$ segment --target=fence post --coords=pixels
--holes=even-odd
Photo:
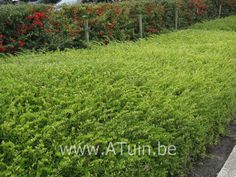
[[[175,10],[175,30],[179,29],[178,28],[178,10],[176,5]]]
[[[220,3],[219,10],[218,18],[219,17],[220,18],[221,17],[222,9],[222,3]]]
[[[85,19],[85,25],[84,23],[85,27],[84,25],[85,29],[85,34],[86,42],[89,42],[89,28],[88,23],[89,25],[88,20],[89,19]]]
[[[139,20],[139,28],[140,38],[143,38],[143,21],[142,17],[143,19],[142,14],[141,14],[137,16],[140,18],[138,18]]]

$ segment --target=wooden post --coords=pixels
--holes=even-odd
[[[140,38],[143,38],[143,27],[142,14],[141,14],[137,17],[139,17],[139,28]]]
[[[178,28],[178,10],[176,5],[175,10],[175,30],[179,29]]]
[[[84,25],[85,29],[85,36],[86,42],[89,42],[89,32],[88,19],[85,19],[85,25],[84,23],[85,27]]]
[[[220,18],[221,17],[222,9],[222,3],[220,3],[219,10],[218,18],[219,17]]]

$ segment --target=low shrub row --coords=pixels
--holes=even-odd
[[[218,19],[209,21],[202,23],[198,23],[190,27],[192,29],[198,29],[203,30],[201,29],[208,30],[218,30],[231,31],[235,31],[236,33],[236,20],[235,16],[233,16],[226,18],[222,19]]]
[[[82,4],[71,6],[65,6],[59,9],[49,5],[16,5],[18,6],[6,5],[0,6],[0,52],[7,53],[7,52],[14,53],[22,49],[40,49],[44,48],[50,50],[74,47],[78,48],[85,47],[85,29],[85,22],[88,18],[89,31],[91,40],[108,44],[110,40],[135,40],[139,38],[139,32],[138,15],[143,14],[143,23],[144,37],[153,34],[157,34],[164,29],[171,29],[175,28],[175,22],[177,18],[179,28],[183,28],[201,20],[213,18],[218,16],[219,6],[215,0],[162,0],[160,1],[128,1],[117,3]],[[236,11],[236,3],[232,0],[224,0],[221,8],[223,17],[235,13]]]
[[[230,31],[185,30],[177,32],[165,34],[144,40],[119,44],[113,43],[106,47],[97,47],[90,49],[60,51],[43,54],[24,54],[0,60],[0,135],[1,139],[0,150],[0,162],[1,176],[22,176],[26,177],[39,176],[69,176],[74,177],[83,176],[99,177],[97,176],[112,177],[118,176],[125,177],[145,176],[158,177],[178,177],[185,176],[187,172],[186,168],[198,157],[205,152],[205,147],[216,142],[219,135],[225,132],[225,127],[231,119],[232,114],[236,107],[236,76],[235,69],[236,33]],[[116,142],[125,142],[129,145],[141,145],[150,146],[153,152],[158,152],[158,141],[163,145],[167,146],[174,145],[176,149],[176,155],[147,155],[129,154],[125,145],[123,156],[120,149]],[[91,145],[100,147],[97,155],[93,154],[76,155],[73,150],[71,155],[62,155],[61,146],[80,145]],[[102,155],[110,141],[114,144],[116,155],[111,152],[107,155]],[[228,20],[216,22],[222,24]],[[134,153],[133,147],[130,152]]]

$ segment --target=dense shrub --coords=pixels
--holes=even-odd
[[[42,54],[26,54],[0,60],[0,135],[1,139],[0,152],[0,160],[1,176],[123,176],[147,176],[164,177],[169,176],[178,177],[186,174],[191,161],[205,152],[206,145],[213,144],[224,131],[231,118],[231,113],[235,111],[236,101],[235,51],[236,33],[228,31],[186,30],[159,36],[133,43],[118,44],[114,43],[106,47],[96,47],[89,50],[70,50],[66,52],[58,52]],[[132,144],[150,145],[156,152],[158,140],[165,145],[174,144],[178,153],[174,156],[130,156],[126,153],[122,155],[91,155],[77,156],[73,154],[63,156],[60,152],[60,145],[83,144],[100,145],[101,148],[105,148],[108,142],[116,142],[122,141]]]
[[[198,23],[192,26],[191,25],[191,29],[199,29],[203,30],[201,29],[208,30],[218,30],[231,31],[235,31],[236,33],[236,20],[235,16],[233,16],[226,18],[222,19],[218,19],[209,21],[202,23]]]
[[[111,40],[135,40],[139,38],[138,14],[143,14],[144,32],[144,37],[153,34],[157,34],[164,29],[173,29],[175,26],[175,9],[178,10],[179,22],[178,26],[182,28],[186,27],[196,22],[218,16],[219,4],[215,3],[217,1],[205,0],[167,0],[163,1],[128,1],[120,3],[82,4],[71,6],[65,6],[59,10],[47,5],[22,5],[16,6],[6,5],[0,7],[0,52],[8,52],[13,53],[21,49],[38,49],[45,48],[50,50],[67,48],[72,47],[85,47],[85,28],[84,24],[86,19],[89,19],[90,35],[90,39],[96,41],[106,44]],[[222,15],[229,15],[236,12],[236,6],[233,0],[225,0],[222,7]]]

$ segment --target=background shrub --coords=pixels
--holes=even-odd
[[[160,1],[126,1],[118,3],[81,4],[70,6],[64,6],[59,10],[49,5],[19,5],[15,6],[9,5],[4,5],[0,7],[0,52],[5,53],[14,53],[22,49],[41,49],[43,48],[51,50],[68,48],[73,47],[78,48],[85,47],[85,20],[89,19],[89,25],[90,39],[96,41],[107,44],[112,40],[135,40],[140,37],[139,32],[138,17],[139,13],[143,15],[144,36],[148,36],[152,34],[157,34],[166,29],[175,29],[175,10],[178,10],[178,27],[183,28],[200,21],[217,17],[220,4],[222,4],[222,16],[235,14],[236,10],[236,5],[234,1],[230,0],[226,0],[221,3],[217,1],[207,0],[162,0]]]

